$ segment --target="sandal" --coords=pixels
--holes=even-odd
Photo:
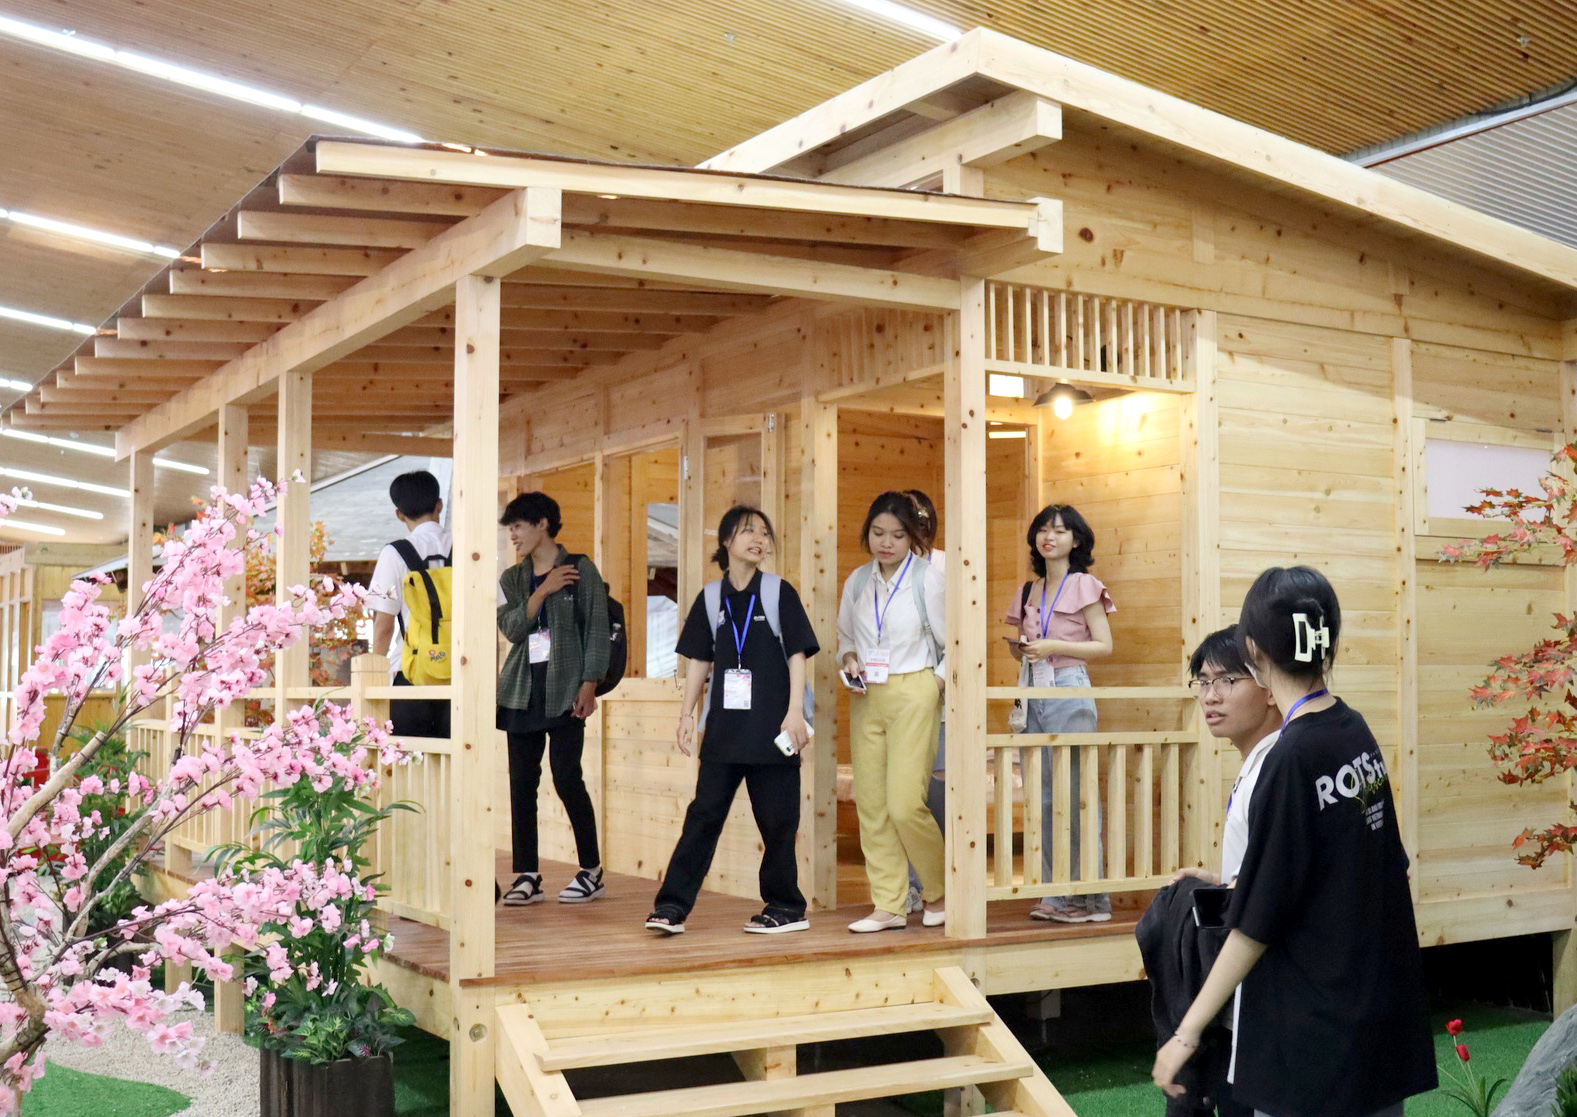
[[[746,933],[759,934],[780,934],[808,930],[810,925],[808,919],[801,915],[797,917],[789,914],[767,910],[752,917],[743,929]]]
[[[685,932],[684,916],[675,908],[665,906],[657,909],[647,917],[644,925],[646,929],[660,932],[668,936],[678,935]]]

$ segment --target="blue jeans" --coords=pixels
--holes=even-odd
[[[1095,733],[1097,724],[1095,702],[1089,698],[1035,699],[1027,701],[1026,734]],[[1049,881],[1053,876],[1054,798],[1054,767],[1049,749],[1042,749],[1042,879]],[[1071,879],[1080,880],[1080,796],[1081,748],[1072,748],[1070,758],[1071,792],[1069,798],[1071,835],[1070,850]],[[1090,685],[1086,666],[1054,667],[1054,686],[1086,687]],[[1097,823],[1097,876],[1102,872],[1100,867],[1104,852]],[[1020,751],[1021,768],[1027,772],[1027,748]],[[1104,817],[1097,803],[1098,818]]]

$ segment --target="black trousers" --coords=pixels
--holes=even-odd
[[[451,737],[451,705],[449,700],[423,700],[390,701],[390,717],[394,736],[432,737],[446,739]],[[397,672],[393,684],[397,686],[413,686],[402,672]]]
[[[582,775],[585,721],[571,718],[567,722],[547,730],[507,733],[512,822],[512,846],[513,872],[520,873],[539,871],[538,834],[538,796],[544,752],[548,753],[554,788],[567,813],[575,837],[580,867],[592,868],[601,864],[594,808]]]
[[[686,813],[683,827],[656,900],[656,907],[672,906],[688,916],[713,859],[715,848],[739,785],[743,780],[764,845],[759,877],[760,893],[768,912],[798,920],[804,916],[806,902],[797,884],[795,844],[800,812],[800,769],[794,765],[718,763],[703,760],[699,766],[695,796]]]

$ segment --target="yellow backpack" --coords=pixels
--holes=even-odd
[[[390,544],[411,570],[402,581],[401,592],[405,608],[399,616],[403,644],[401,670],[408,682],[414,685],[447,685],[451,680],[450,642],[452,587],[451,555],[433,555],[424,559],[407,539]]]

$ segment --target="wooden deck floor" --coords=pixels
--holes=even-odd
[[[573,874],[574,866],[544,861],[543,873],[548,900],[528,907],[496,907],[496,975],[478,984],[530,984],[562,981],[571,976],[584,979],[759,966],[860,955],[934,950],[966,944],[946,940],[943,928],[923,929],[916,915],[905,930],[855,936],[846,925],[869,911],[862,888],[840,886],[840,893],[859,898],[832,911],[812,912],[810,930],[784,935],[749,935],[741,927],[761,909],[759,900],[702,892],[683,935],[662,937],[642,927],[657,888],[649,879],[609,874],[606,896],[588,904],[558,904],[553,897]],[[1044,924],[1027,918],[1031,901],[1021,900],[990,905],[986,942],[995,945],[1132,935],[1147,896],[1132,898],[1136,906],[1118,906],[1110,923],[1081,925]],[[448,933],[442,930],[397,917],[388,920],[396,941],[386,960],[442,982],[448,979]],[[505,854],[500,853],[498,881],[507,888],[511,879]]]

